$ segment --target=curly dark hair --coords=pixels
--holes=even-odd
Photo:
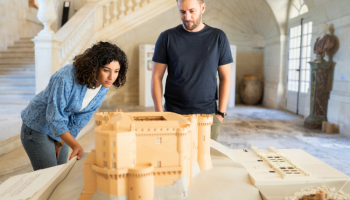
[[[113,84],[117,88],[123,86],[126,82],[126,75],[128,68],[128,62],[126,54],[117,46],[109,42],[104,42],[100,41],[95,44],[93,44],[91,48],[86,49],[84,53],[78,55],[73,58],[73,64],[77,72],[77,80],[79,84],[84,85],[86,84],[89,89],[95,89],[98,81],[97,76],[100,68],[102,68],[106,65],[111,63],[113,61],[118,61],[120,66],[119,76]]]

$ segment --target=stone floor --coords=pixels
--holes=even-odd
[[[229,148],[234,149],[239,149],[250,148],[250,146],[256,146],[259,148],[265,148],[272,146],[283,149],[301,149],[305,151],[342,172],[350,176],[350,138],[340,134],[326,134],[316,130],[311,130],[303,128],[303,117],[284,111],[267,109],[262,107],[256,107],[239,105],[227,111],[228,115],[225,119],[222,125],[218,141]],[[21,162],[25,163],[29,161],[22,147],[21,147],[6,155],[0,156],[0,163],[8,163],[7,165],[17,162]],[[101,108],[100,111],[112,111],[117,108],[126,112],[149,111],[153,111],[153,108],[146,108],[138,106],[119,105],[118,107],[112,108]],[[81,144],[85,151],[89,151],[94,148],[94,132],[90,131],[78,141]],[[6,175],[1,176],[1,164],[0,167],[0,184],[8,178],[15,175],[32,171],[31,166],[27,165],[18,170]],[[6,168],[12,167],[8,166]]]

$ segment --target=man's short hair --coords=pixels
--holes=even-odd
[[[199,3],[202,4],[204,3],[204,0],[198,0]],[[176,0],[177,2],[180,1],[184,1],[182,0]]]

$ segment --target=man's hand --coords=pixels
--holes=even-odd
[[[220,121],[221,123],[224,119],[221,115],[217,114],[216,115],[217,117]]]
[[[69,160],[76,156],[77,156],[78,161],[79,160],[84,151],[82,147],[79,145],[72,147],[72,151],[73,149],[71,156],[70,155]]]
[[[58,161],[61,148],[63,147],[61,146],[60,148],[58,145],[54,144],[55,146],[56,157],[57,161]]]

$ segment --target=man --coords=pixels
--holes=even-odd
[[[162,80],[166,68],[168,65],[168,74],[165,89],[165,110],[181,114],[213,114],[213,124],[211,128],[211,138],[217,140],[221,124],[225,116],[230,93],[230,65],[233,61],[228,40],[224,32],[218,29],[210,27],[202,22],[202,14],[204,13],[206,6],[203,0],[177,0],[178,7],[183,24],[171,29],[167,30],[160,35],[157,41],[153,58],[152,95],[155,107],[155,111],[163,112],[162,103]],[[220,81],[219,88],[219,110],[216,105],[217,95],[217,82],[216,77],[218,71]]]

